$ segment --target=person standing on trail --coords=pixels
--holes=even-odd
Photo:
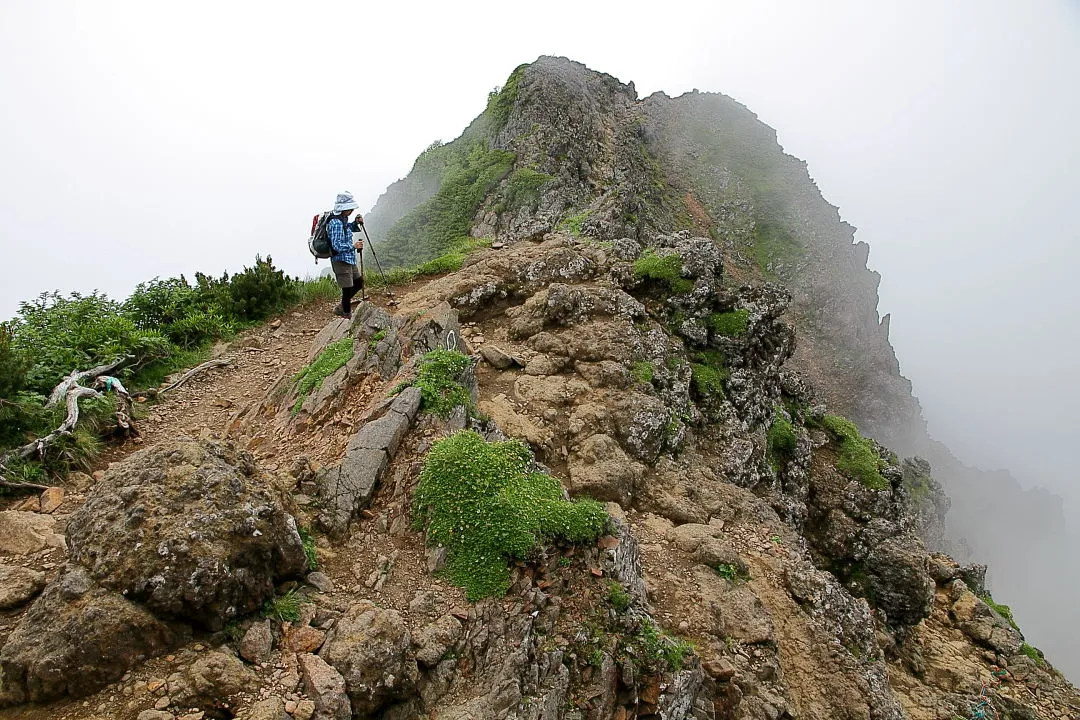
[[[333,310],[334,314],[345,319],[351,319],[351,301],[355,294],[363,288],[364,279],[358,265],[357,251],[363,251],[363,239],[352,240],[353,233],[359,232],[363,224],[363,219],[358,214],[354,222],[349,219],[359,206],[349,191],[337,195],[333,210],[333,214],[326,224],[326,231],[332,250],[331,265],[336,281],[342,292],[341,304]]]

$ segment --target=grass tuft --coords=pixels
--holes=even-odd
[[[471,360],[461,352],[448,350],[436,350],[425,354],[420,360],[416,379],[411,383],[421,390],[422,401],[421,408],[425,411],[446,419],[453,408],[460,405],[472,410],[472,397],[459,380],[464,372],[470,367]]]
[[[282,622],[297,622],[300,617],[300,607],[302,603],[302,598],[295,588],[282,595],[268,599],[264,604],[262,614],[266,617],[275,618]]]
[[[745,334],[748,328],[749,311],[744,308],[732,311],[711,314],[708,318],[707,324],[715,333],[728,337],[739,337]]]
[[[304,368],[292,378],[297,385],[298,397],[292,409],[293,415],[297,414],[310,393],[320,388],[325,379],[342,367],[352,359],[355,353],[353,339],[346,337],[327,346],[316,358],[312,363]]]
[[[693,283],[689,280],[682,277],[682,262],[680,257],[676,254],[660,256],[650,249],[634,262],[633,269],[636,276],[665,284],[672,293],[685,293],[693,289]]]

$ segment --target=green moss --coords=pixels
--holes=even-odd
[[[736,583],[750,579],[748,574],[740,571],[736,565],[728,563],[722,563],[712,567],[719,576],[731,582]]]
[[[691,377],[693,388],[701,398],[724,397],[724,384],[730,375],[727,369],[699,363],[691,363]]]
[[[304,368],[292,378],[297,385],[298,397],[292,409],[294,415],[299,412],[300,408],[311,392],[320,388],[325,379],[342,367],[354,357],[354,344],[351,337],[346,337],[329,345],[321,352],[312,363]]]
[[[689,292],[693,287],[693,283],[689,280],[682,277],[682,265],[680,257],[676,254],[660,256],[651,250],[648,250],[634,262],[633,269],[636,276],[665,284],[672,293],[682,293]]]
[[[475,432],[466,429],[434,444],[426,459],[414,500],[414,517],[426,529],[429,543],[446,546],[449,551],[444,574],[451,582],[464,588],[470,601],[505,594],[510,582],[507,560],[525,558],[532,549],[542,542],[556,539],[577,543],[593,541],[607,529],[609,519],[601,504],[591,500],[565,502],[558,479],[530,471],[531,453],[519,440],[488,444]]]
[[[1020,648],[1020,652],[1035,661],[1040,666],[1045,666],[1045,659],[1043,653],[1038,649],[1025,642]]]
[[[652,363],[647,361],[640,361],[632,363],[631,372],[631,376],[635,382],[642,384],[650,384],[654,377],[655,369]]]
[[[385,328],[377,331],[370,337],[368,345],[370,351],[374,351],[378,344],[380,342],[386,337],[387,331]]]
[[[744,308],[732,311],[711,314],[708,318],[707,325],[716,333],[728,337],[738,337],[744,335],[748,328],[749,311]]]
[[[1016,622],[1010,607],[1006,605],[995,602],[990,594],[986,593],[980,597],[988,606],[1004,619],[1015,629],[1019,631],[1019,627]]]
[[[436,350],[425,354],[418,364],[417,377],[411,384],[419,388],[422,396],[421,410],[446,418],[454,407],[460,405],[472,409],[472,399],[469,393],[458,380],[469,367],[471,362],[468,357],[458,351]],[[399,391],[408,385],[402,383],[394,391]]]
[[[797,444],[797,437],[792,423],[784,416],[777,413],[767,433],[767,453],[770,463],[775,469],[779,469],[782,463],[786,462],[794,451]]]
[[[828,415],[821,420],[823,425],[839,443],[839,457],[837,468],[852,476],[868,488],[876,490],[885,490],[890,488],[889,482],[880,474],[884,467],[884,462],[874,448],[870,441],[861,435],[854,423],[840,416]]]
[[[575,237],[580,237],[582,233],[582,226],[586,219],[591,215],[592,210],[586,209],[562,221],[561,227]]]
[[[294,588],[281,596],[268,599],[264,604],[262,612],[265,617],[272,617],[284,622],[294,622],[299,621],[302,598]]]

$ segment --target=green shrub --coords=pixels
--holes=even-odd
[[[711,314],[708,318],[707,323],[710,329],[716,333],[728,337],[738,337],[744,335],[748,328],[749,311],[744,308],[732,311]]]
[[[459,381],[462,375],[469,367],[471,362],[468,357],[458,351],[436,350],[425,354],[418,365],[417,377],[412,383],[420,389],[422,397],[421,409],[443,418],[447,418],[453,408],[460,405],[469,408],[473,407],[470,394]]]
[[[839,442],[839,459],[836,467],[852,476],[868,488],[876,490],[889,490],[890,484],[881,474],[885,464],[869,440],[861,436],[856,426],[851,421],[839,416],[827,415],[822,419],[822,424]]]
[[[686,660],[694,651],[694,647],[689,643],[669,636],[660,631],[654,623],[647,618],[643,618],[637,634],[637,643],[640,649],[640,658],[647,667],[656,669],[665,668],[673,672],[681,670]]]
[[[721,563],[713,566],[714,571],[721,577],[733,583],[737,583],[749,579],[749,575],[741,571],[736,565],[728,563]]]
[[[1042,666],[1046,665],[1043,653],[1038,649],[1025,642],[1020,648],[1020,652],[1035,661],[1037,665]]]
[[[464,588],[470,601],[505,594],[510,582],[507,560],[522,559],[541,542],[556,539],[576,543],[593,541],[605,531],[610,521],[601,504],[590,500],[567,502],[557,479],[530,471],[531,453],[519,440],[488,444],[476,432],[464,430],[435,443],[427,457],[414,498],[414,513],[417,524],[426,529],[429,543],[445,546],[449,550],[444,575],[453,583]]]
[[[494,90],[489,94],[486,112],[494,121],[499,128],[505,125],[516,101],[518,95],[520,82],[529,64],[521,64],[512,72],[503,86]]]
[[[540,189],[554,177],[531,168],[519,168],[509,175],[503,194],[503,201],[501,210],[514,210],[521,207],[528,207],[533,210],[537,209],[541,196]]]
[[[650,384],[654,377],[655,369],[652,363],[647,361],[640,361],[632,363],[631,372],[631,376],[635,382],[642,384]]]
[[[280,270],[274,267],[270,255],[264,260],[256,256],[254,265],[231,277],[226,273],[218,279],[197,272],[198,291],[203,302],[218,306],[223,314],[243,322],[250,322],[262,320],[295,304],[301,298],[296,281],[288,277]]]
[[[0,400],[12,398],[25,387],[27,373],[32,364],[30,355],[28,351],[17,346],[15,340],[15,326],[12,322],[0,323]]]
[[[294,414],[298,413],[301,407],[311,392],[320,389],[324,380],[346,364],[355,354],[354,343],[352,337],[347,337],[330,344],[322,350],[313,362],[304,368],[292,378],[297,385],[298,396],[292,410]]]
[[[693,287],[693,283],[689,280],[682,277],[682,262],[680,257],[676,254],[660,256],[650,249],[635,261],[633,265],[633,270],[636,276],[665,284],[672,293],[682,293],[689,292]]]
[[[1019,627],[1009,606],[995,602],[990,593],[979,596],[988,606],[1004,619],[1015,629],[1019,631]]]
[[[315,539],[309,528],[300,525],[298,532],[301,538],[308,570],[313,571],[318,569],[318,563],[316,543]]]

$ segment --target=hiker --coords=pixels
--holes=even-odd
[[[358,214],[355,222],[349,219],[359,206],[349,191],[337,195],[333,210],[333,214],[327,222],[326,230],[332,250],[331,265],[336,281],[342,292],[341,304],[333,310],[334,314],[345,319],[351,319],[351,301],[355,294],[363,288],[363,277],[358,265],[357,251],[363,251],[363,239],[352,240],[352,233],[359,232],[364,220]]]

